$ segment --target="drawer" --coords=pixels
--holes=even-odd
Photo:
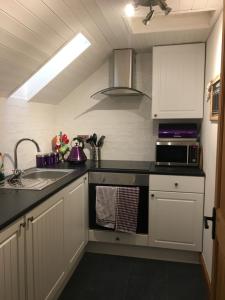
[[[110,243],[123,244],[139,246],[147,246],[148,244],[148,235],[142,234],[132,234],[117,232],[112,231],[96,230],[89,230],[89,241],[101,242]]]
[[[150,175],[149,180],[149,190],[154,191],[166,191],[177,192],[196,193],[204,193],[204,177],[181,176],[162,175]]]

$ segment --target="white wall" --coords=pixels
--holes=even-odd
[[[43,152],[50,151],[51,149],[51,140],[55,133],[54,126],[56,120],[56,116],[54,112],[56,108],[52,105],[33,103],[28,103],[21,100],[8,100],[0,97],[0,152],[4,153],[8,153],[11,158],[13,158],[13,149],[16,142],[21,138],[27,137],[35,139],[39,144]],[[18,148],[18,154],[19,168],[25,169],[35,165],[36,146],[29,142],[23,142]],[[5,156],[5,173],[9,174],[14,167],[9,157]]]
[[[90,98],[92,94],[99,90],[109,86],[109,65],[107,61],[93,74],[78,87],[58,105],[58,129],[62,129],[71,137],[81,134],[92,134],[96,132],[98,136],[104,134],[106,137],[105,144],[102,150],[102,159],[117,160],[140,160],[145,161],[150,160],[154,160],[154,144],[155,138],[153,135],[153,122],[151,118],[151,101],[143,99],[134,98],[130,99],[122,97],[114,99],[112,98],[107,98],[101,101],[97,101]],[[137,54],[136,87],[151,96],[152,54]],[[85,152],[89,155],[89,151]]]
[[[205,172],[206,176],[205,187],[205,201],[204,216],[212,216],[212,209],[214,205],[215,189],[216,158],[217,134],[217,122],[210,122],[210,103],[207,99],[207,86],[210,81],[220,74],[221,57],[222,37],[222,15],[221,15],[209,37],[207,42],[206,57],[206,66],[205,81],[206,91],[204,105],[204,117],[202,125],[202,135],[203,157],[203,168]],[[203,255],[210,278],[211,277],[212,265],[212,255],[213,243],[211,237],[211,224],[210,229],[204,230],[203,249]]]

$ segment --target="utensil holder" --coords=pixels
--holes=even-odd
[[[92,147],[91,150],[91,160],[98,161],[102,160],[101,159],[101,148],[99,147]]]

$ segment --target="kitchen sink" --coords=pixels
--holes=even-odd
[[[30,190],[41,190],[54,183],[71,173],[75,171],[73,170],[59,169],[42,169],[34,168],[36,169],[32,169],[28,170],[24,173],[18,179],[14,180],[13,181],[10,177],[1,182],[0,187],[1,188],[11,189]]]
[[[47,179],[53,179],[55,180],[60,179],[65,176],[69,173],[73,172],[73,170],[67,170],[63,169],[59,170],[51,169],[36,169],[25,172],[22,176],[22,178],[29,179],[40,179],[38,178]]]

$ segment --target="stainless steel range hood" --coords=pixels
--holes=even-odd
[[[103,89],[90,96],[96,100],[100,100],[106,96],[114,97],[121,96],[143,96],[150,97],[137,89],[133,88],[134,76],[134,65],[135,55],[133,49],[114,49],[113,52],[113,63],[112,78],[112,82],[111,87]]]

